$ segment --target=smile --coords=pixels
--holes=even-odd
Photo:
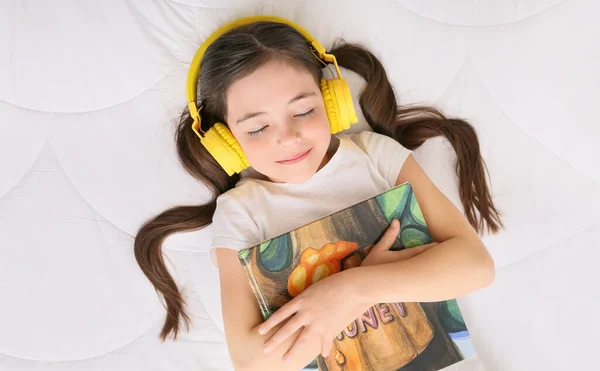
[[[295,156],[285,160],[279,161],[275,161],[280,164],[289,165],[297,163],[308,157],[312,149],[312,148],[307,151],[303,153],[296,155]]]

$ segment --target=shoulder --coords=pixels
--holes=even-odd
[[[216,200],[216,208],[215,213],[217,217],[229,217],[233,216],[239,218],[244,218],[247,220],[253,219],[258,209],[259,211],[265,203],[269,202],[271,194],[268,182],[249,178],[239,180],[235,187],[218,196]]]
[[[383,177],[387,180],[392,188],[395,184],[396,179],[406,159],[412,152],[403,146],[393,138],[377,133],[370,131],[362,131],[358,133],[346,134],[346,139],[355,144],[358,148],[363,151]]]
[[[343,135],[369,156],[372,160],[376,160],[381,157],[389,159],[391,157],[398,158],[396,156],[405,157],[412,152],[406,148],[393,138],[385,135],[366,130],[358,133],[352,133]]]
[[[400,144],[394,140],[394,139],[382,134],[367,130],[355,133],[344,134],[347,138],[363,150],[368,151],[382,143],[392,143],[396,146]]]
[[[259,235],[258,227],[253,217],[252,210],[255,210],[251,197],[246,193],[248,186],[236,187],[218,196],[216,200],[216,206],[212,221],[213,236],[211,248],[224,247],[238,250],[251,246],[256,242]]]
[[[251,203],[256,199],[256,194],[261,185],[257,182],[256,182],[251,179],[242,179],[237,183],[235,187],[223,193],[217,197],[217,209],[228,208],[234,208],[240,210],[246,210],[252,207]]]

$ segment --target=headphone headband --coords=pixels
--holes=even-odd
[[[227,32],[238,27],[262,21],[276,22],[286,24],[292,27],[302,34],[311,44],[316,51],[320,59],[329,62],[334,63],[338,77],[342,78],[336,59],[332,54],[328,54],[322,44],[303,28],[293,22],[283,18],[272,16],[249,16],[233,21],[222,26],[213,33],[203,42],[193,58],[188,71],[186,86],[186,93],[190,114],[194,121],[192,128],[200,138],[200,113],[196,104],[197,96],[197,81],[200,74],[200,65],[207,48],[218,38]]]

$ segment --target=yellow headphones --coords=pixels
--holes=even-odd
[[[325,48],[304,29],[292,22],[282,18],[270,16],[252,16],[239,19],[224,25],[205,40],[196,53],[192,61],[188,72],[186,92],[190,114],[193,119],[192,129],[198,135],[202,144],[217,161],[229,176],[240,172],[249,166],[248,161],[239,144],[225,124],[217,123],[206,132],[202,131],[200,127],[201,118],[199,109],[196,104],[196,87],[198,78],[200,74],[200,65],[205,52],[209,45],[226,32],[235,28],[261,21],[267,21],[283,23],[291,26],[301,33],[313,47],[319,60],[334,63],[338,77],[321,81],[321,89],[325,104],[326,111],[332,134],[337,133],[348,128],[358,120],[347,81],[342,78],[335,56],[326,52]]]

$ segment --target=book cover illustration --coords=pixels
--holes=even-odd
[[[399,250],[433,242],[410,184],[405,183],[370,199],[250,248],[239,252],[240,259],[265,319],[312,284],[340,271],[359,266],[371,248],[381,237],[393,219],[399,219],[402,228],[391,250]],[[334,347],[328,357],[319,356],[305,368],[332,371],[372,371],[437,371],[452,365],[456,367],[465,360],[464,366],[476,364],[463,369],[482,371],[483,367],[477,360],[465,323],[455,300],[426,303],[383,303],[373,306],[359,318],[348,325],[334,340]]]

